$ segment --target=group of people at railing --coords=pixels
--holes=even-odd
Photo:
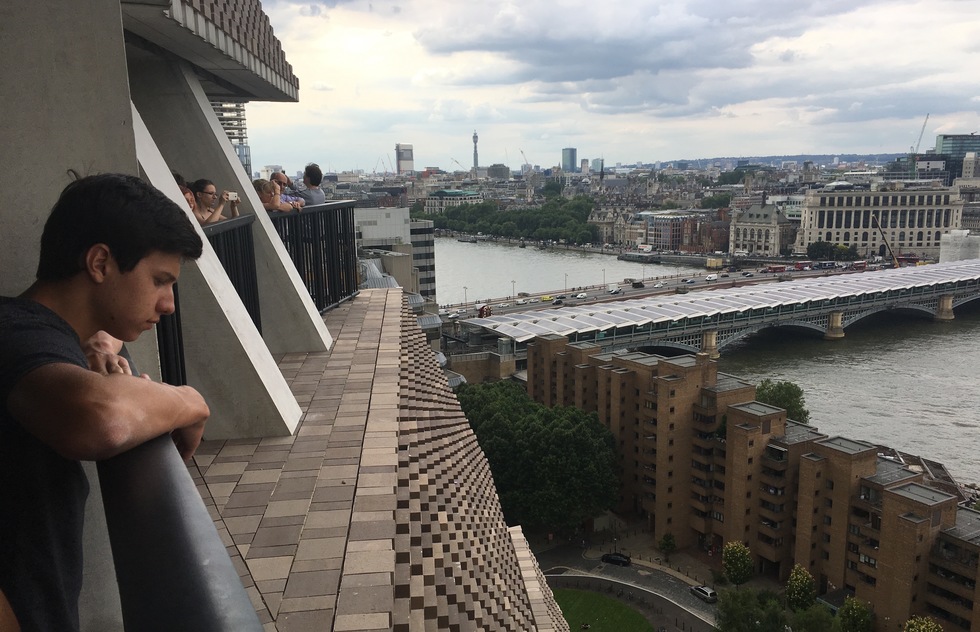
[[[320,187],[323,177],[321,169],[314,162],[305,167],[302,184],[294,184],[285,172],[281,171],[274,172],[269,179],[255,179],[252,184],[265,210],[269,212],[299,212],[307,205],[323,204],[326,200],[325,193]],[[181,175],[174,173],[175,179],[197,221],[203,226],[214,224],[223,220],[238,217],[240,201],[239,195],[236,191],[222,190],[219,195],[218,188],[213,181],[203,178],[188,183]]]

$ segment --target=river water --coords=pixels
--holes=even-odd
[[[980,371],[980,304],[958,308],[954,322],[942,323],[902,316],[876,316],[847,328],[845,338],[835,342],[772,329],[743,340],[722,352],[719,370],[757,382],[765,378],[791,381],[803,387],[812,425],[827,435],[840,435],[885,445],[942,462],[960,482],[980,482],[980,389],[976,386]],[[564,274],[568,274],[568,287],[603,284],[603,268],[608,283],[632,277],[695,273],[703,269],[667,265],[647,265],[618,261],[615,256],[557,250],[547,251],[485,242],[469,244],[442,237],[436,240],[437,299],[443,304],[462,302],[464,285],[468,300],[511,296],[512,279],[517,292],[540,292],[564,290]]]

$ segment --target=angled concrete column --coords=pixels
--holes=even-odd
[[[843,312],[831,312],[828,316],[828,325],[824,337],[825,340],[835,340],[844,338],[844,332],[842,322]]]
[[[717,347],[717,330],[707,330],[702,333],[701,353],[706,353],[712,359],[716,359],[720,357]]]
[[[178,172],[189,181],[205,178],[214,181],[218,189],[237,191],[242,199],[240,210],[243,214],[255,214],[257,221],[252,225],[264,342],[272,353],[326,351],[333,342],[300,276],[253,189],[250,174],[246,174],[230,142],[222,129],[197,76],[187,64],[155,56],[142,56],[130,61],[130,82],[133,101],[169,169]]]
[[[953,295],[941,295],[938,300],[936,313],[933,320],[940,321],[949,321],[954,320],[953,303]]]
[[[163,158],[134,106],[132,112],[139,163],[148,180],[181,205],[200,232],[204,245],[203,256],[197,261],[183,266],[179,284],[184,354],[188,382],[202,392],[212,410],[205,434],[206,439],[246,438],[288,435],[297,427],[301,411],[267,346],[258,332],[217,257],[186,204]]]

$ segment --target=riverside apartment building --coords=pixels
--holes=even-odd
[[[820,433],[815,427],[788,420],[784,410],[756,401],[754,384],[717,371],[717,364],[704,353],[670,358],[638,352],[604,352],[590,343],[569,343],[563,336],[549,335],[528,344],[528,394],[545,405],[571,405],[597,413],[601,422],[611,430],[619,447],[622,467],[619,511],[645,515],[655,541],[671,532],[680,549],[695,547],[718,552],[726,541],[742,540],[752,549],[757,571],[784,582],[796,562],[802,565],[816,578],[820,595],[837,604],[849,593],[873,605],[877,632],[897,631],[912,614],[926,614],[941,622],[946,630],[979,630],[977,579],[980,554],[980,513],[962,506],[963,495],[940,463],[905,455],[863,441]]]

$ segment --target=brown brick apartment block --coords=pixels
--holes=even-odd
[[[605,352],[591,343],[569,343],[565,337],[550,334],[528,344],[527,390],[533,399],[547,405],[572,405],[596,413],[615,436],[621,454],[622,476],[618,510],[645,516],[655,540],[671,532],[680,548],[696,547],[718,552],[727,541],[744,541],[754,553],[757,571],[784,582],[796,562],[817,578],[819,591],[832,603],[850,594],[871,604],[876,614],[876,631],[897,631],[912,614],[930,615],[948,630],[980,629],[980,594],[976,591],[980,552],[980,513],[965,507],[963,492],[939,463],[846,437],[828,437],[816,428],[786,419],[786,411],[755,400],[755,385],[719,372],[706,353],[669,358],[637,352]]]

